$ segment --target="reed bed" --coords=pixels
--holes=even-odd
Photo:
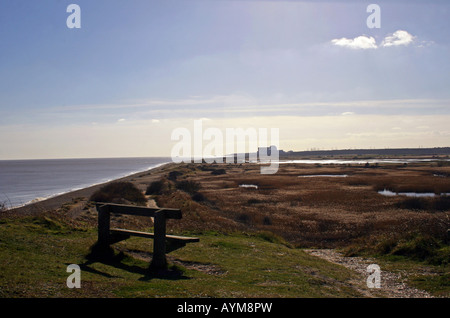
[[[165,187],[171,190],[155,197],[159,206],[179,208],[183,211],[184,222],[172,222],[173,229],[197,232],[208,230],[229,233],[236,231],[269,231],[283,238],[291,244],[301,247],[342,247],[350,245],[358,239],[382,235],[393,236],[397,233],[419,232],[445,239],[446,231],[450,227],[448,198],[420,198],[420,204],[416,204],[409,198],[398,196],[387,197],[378,193],[379,190],[388,189],[395,192],[428,192],[437,193],[450,192],[450,180],[445,175],[447,167],[438,167],[426,164],[409,167],[394,165],[380,165],[375,168],[367,168],[360,166],[351,167],[339,165],[322,166],[310,165],[281,165],[277,174],[269,175],[260,175],[260,166],[251,164],[229,165],[216,165],[213,169],[223,169],[226,173],[215,174],[201,165],[190,164],[178,167],[179,174],[176,181],[189,180],[200,185],[198,191],[202,197],[201,201],[196,202],[189,193],[177,188],[175,182],[165,179],[170,184]],[[297,178],[307,174],[347,174],[348,177],[339,178],[327,177]],[[243,184],[257,185],[258,189],[238,187]],[[436,176],[436,171],[444,176]]]

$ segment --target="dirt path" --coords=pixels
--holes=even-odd
[[[356,257],[346,257],[334,250],[330,249],[311,249],[307,250],[303,250],[308,254],[319,257],[333,263],[341,265],[354,271],[361,275],[361,281],[349,282],[365,296],[370,297],[406,298],[432,298],[434,297],[425,291],[413,288],[405,284],[405,279],[400,274],[384,271],[381,267],[381,288],[368,288],[365,283],[370,273],[367,272],[367,266],[371,264],[377,264],[376,260],[368,258]]]

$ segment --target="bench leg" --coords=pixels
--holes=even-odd
[[[113,258],[114,252],[110,246],[111,242],[110,227],[110,213],[108,207],[101,206],[97,206],[98,216],[98,239],[96,243],[91,247],[91,251],[88,257],[89,259],[102,260],[108,260]]]
[[[164,211],[155,213],[154,221],[154,244],[153,257],[150,266],[151,269],[163,269],[167,268],[166,251],[166,244],[165,240],[166,234],[166,221]]]
[[[104,247],[108,247],[110,243],[110,213],[107,207],[98,207],[98,242],[99,246]]]

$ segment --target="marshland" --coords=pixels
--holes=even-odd
[[[207,228],[212,230],[229,231],[245,230],[268,231],[280,236],[297,247],[335,248],[348,246],[359,239],[367,239],[377,237],[381,235],[395,237],[401,233],[420,233],[424,235],[431,235],[442,240],[446,238],[449,221],[450,197],[445,194],[450,192],[450,166],[439,166],[435,163],[356,165],[331,164],[327,165],[295,164],[281,164],[277,173],[270,175],[262,175],[258,164],[227,165],[225,173],[219,175],[213,172],[219,169],[224,169],[224,165],[213,165],[187,164],[174,168],[178,176],[175,180],[163,177],[159,180],[163,185],[162,193],[154,196],[159,206],[176,207],[185,209],[186,221],[182,223],[184,228],[193,231]],[[198,199],[185,191],[175,191],[174,185],[182,179],[197,184]],[[435,193],[434,197],[413,198],[400,195],[396,196],[384,196],[378,192],[382,190],[388,190],[397,193],[407,192],[426,193]]]

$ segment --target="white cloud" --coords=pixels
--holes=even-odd
[[[340,114],[343,116],[353,115],[356,113],[352,112],[344,112]]]
[[[152,119],[151,122],[154,123],[158,123],[161,121],[157,119]]]
[[[435,42],[433,41],[422,41],[416,46],[420,48],[429,47],[435,44]]]
[[[339,39],[334,39],[330,42],[338,46],[345,47],[353,49],[376,49],[381,47],[405,46],[409,45],[415,41],[416,37],[406,31],[402,30],[397,30],[392,34],[385,37],[379,47],[377,44],[375,38],[363,35],[350,39],[344,37]],[[432,41],[422,41],[419,47],[429,46],[435,43]]]
[[[124,122],[125,120],[126,119],[122,118],[117,121],[118,122]]]
[[[405,45],[405,46],[410,44],[414,41],[415,37],[406,31],[402,30],[397,30],[391,35],[385,37],[381,45],[384,47],[396,46]]]
[[[338,39],[334,39],[331,41],[334,45],[351,48],[354,49],[374,49],[378,48],[376,43],[375,38],[362,35],[363,36],[359,36],[352,39],[342,38]]]

